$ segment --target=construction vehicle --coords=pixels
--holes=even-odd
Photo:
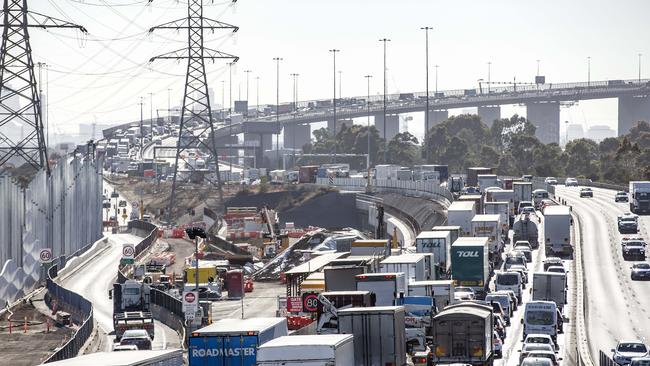
[[[127,280],[124,284],[116,283],[113,284],[113,289],[109,291],[109,296],[113,301],[113,322],[116,340],[119,341],[126,330],[133,329],[141,329],[146,330],[152,340],[154,337],[154,320],[150,308],[150,289],[148,285],[134,280]]]

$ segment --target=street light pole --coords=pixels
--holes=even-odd
[[[487,63],[488,67],[488,95],[490,94],[491,78],[491,62],[489,62]]]
[[[384,150],[383,159],[385,164],[387,161],[387,152],[386,129],[386,109],[387,99],[386,92],[387,94],[386,87],[386,44],[391,40],[386,38],[378,40],[383,43],[383,101],[383,130],[384,146]]]
[[[538,59],[536,60],[537,64],[537,71],[536,76],[539,76],[540,74],[540,60]]]
[[[143,97],[140,97],[140,143],[140,150],[142,153],[144,145],[143,122]]]
[[[256,117],[258,116],[259,110],[259,76],[257,76],[256,79]]]
[[[342,99],[342,70],[340,70],[338,71],[339,77],[339,99]]]
[[[279,146],[280,124],[279,119],[279,74],[280,62],[284,58],[276,57],[272,59],[276,62],[276,132],[277,130],[276,137],[276,158],[278,162],[278,165],[281,169],[281,163],[280,159]]]
[[[150,138],[152,142],[153,140],[153,124],[154,126],[153,119],[153,94],[155,93],[149,93],[150,99],[150,127],[151,129],[150,134]]]
[[[638,78],[639,84],[641,81],[641,63],[642,53],[638,53]]]
[[[229,99],[228,114],[229,136],[229,140],[231,143],[232,131],[232,103],[233,105],[232,96],[232,67],[234,64],[234,62],[229,62]],[[229,180],[232,180],[232,165],[233,153],[232,148],[227,149],[228,153],[229,169]],[[218,165],[218,158],[217,163]]]
[[[368,153],[367,160],[367,165],[368,175],[370,172],[370,80],[372,77],[372,75],[367,75],[363,77],[365,77],[367,81],[367,98],[366,102],[367,110],[367,155]]]
[[[331,49],[329,50],[333,55],[333,117],[334,121],[333,125],[333,135],[334,139],[333,150],[334,148],[333,155],[333,162],[336,163],[337,159],[337,147],[336,138],[337,130],[336,103],[336,53],[341,51],[337,49]]]
[[[425,130],[423,146],[424,154],[426,161],[427,153],[427,139],[429,128],[429,114],[430,110],[429,101],[429,50],[428,31],[434,28],[426,26],[419,29],[425,30],[425,68],[426,98],[425,121]]]
[[[588,65],[588,87],[590,87],[590,63],[591,57],[589,56],[587,57]]]

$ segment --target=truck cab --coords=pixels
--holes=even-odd
[[[641,213],[650,212],[650,181],[630,181],[629,184],[629,199],[630,211],[633,213]]]
[[[558,312],[557,305],[551,301],[531,301],[526,304],[523,318],[521,321],[524,326],[523,335],[524,339],[529,334],[545,334],[550,335],[553,340],[557,343],[558,325]]]

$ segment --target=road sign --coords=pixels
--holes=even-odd
[[[52,251],[50,248],[44,248],[43,250],[42,248],[39,254],[39,255],[41,263],[47,263],[51,262],[53,258]]]
[[[111,198],[118,198],[119,196],[119,194],[118,193],[114,191],[113,193],[112,191]]]
[[[198,291],[184,291],[182,299],[182,308],[186,319],[189,320],[194,319],[194,315],[198,309]]]
[[[125,243],[123,244],[122,255],[122,259],[129,259],[133,260],[135,256],[135,248],[134,244],[129,243]]]
[[[287,300],[287,311],[290,312],[302,312],[303,310],[303,302],[301,297],[288,297]]]
[[[139,205],[138,201],[133,201],[132,200],[131,205],[133,208],[133,209],[137,209],[139,206]]]
[[[308,293],[304,293],[302,296],[302,303],[303,303],[302,307],[304,312],[316,312],[318,308],[318,293],[309,292]]]

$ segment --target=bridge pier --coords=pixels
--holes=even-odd
[[[383,113],[379,114],[374,114],[374,121],[375,126],[379,133],[379,137],[384,138],[384,128],[386,128],[386,139],[388,143],[393,137],[399,133],[399,115],[395,114],[386,114],[386,123],[384,123],[384,118]]]
[[[233,148],[225,147],[228,145],[238,145],[238,137],[235,135],[231,136],[227,136],[219,137],[215,138],[215,144],[218,150],[217,151],[220,156],[232,156],[236,154],[238,150]],[[207,143],[209,144],[209,140]],[[227,160],[231,158],[225,159]]]
[[[327,128],[330,134],[334,135],[335,133],[338,134],[342,129],[343,125],[347,125],[345,126],[350,127],[354,124],[352,119],[338,119],[337,117],[336,130],[334,124],[334,120],[335,119],[331,118],[327,120]]]
[[[527,112],[527,118],[532,124],[536,126],[536,137],[543,143],[559,143],[560,111],[560,104],[556,101],[550,101],[548,102],[535,102],[526,104]]]
[[[645,121],[650,123],[650,96],[646,95],[641,96],[634,96],[618,97],[618,135],[620,136],[628,133],[632,127],[636,125],[638,121]]]
[[[495,106],[478,106],[477,114],[483,123],[490,127],[491,127],[494,121],[501,118],[501,107],[497,105]]]
[[[432,128],[436,125],[448,119],[449,114],[448,110],[430,110],[429,112],[429,116],[428,129]],[[425,119],[426,117],[426,112],[425,114]]]
[[[306,143],[310,142],[311,138],[311,128],[310,124],[296,124],[294,125],[285,125],[283,135],[284,133],[284,142],[283,146],[286,148],[301,149]]]
[[[261,167],[267,167],[264,163],[264,151],[272,148],[272,140],[274,135],[270,134],[248,133],[244,133],[244,144],[253,144],[258,146],[254,151],[255,151],[256,164],[258,168]]]

